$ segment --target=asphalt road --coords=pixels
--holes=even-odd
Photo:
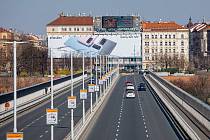
[[[24,133],[24,139],[27,140],[42,140],[40,139],[46,140],[50,140],[50,126],[46,124],[46,108],[50,108],[50,102],[48,101],[49,102],[36,109],[18,118],[17,123],[18,131]],[[54,108],[58,108],[58,125],[55,126],[54,133],[54,139],[57,140],[61,140],[69,133],[70,129],[70,109],[67,108],[67,97],[70,96],[71,92],[69,90],[68,92],[64,94],[59,97],[54,99]],[[79,92],[81,88],[82,90],[82,82],[78,84],[77,84],[75,88],[74,89],[74,95],[77,96],[77,107],[74,111],[74,124],[76,124],[82,117],[82,100],[79,99]],[[0,128],[0,140],[5,140],[6,138],[6,133],[8,132],[12,132],[13,130],[13,121],[1,127]],[[90,107],[90,94],[88,94],[88,98],[89,99],[85,100],[85,104],[86,112]],[[93,92],[93,104],[95,101],[95,95]],[[86,82],[85,87],[87,87],[87,83]]]
[[[125,76],[121,77],[114,89],[109,100],[101,113],[98,118],[92,130],[88,133],[87,140],[145,140],[149,139],[154,140],[178,140],[177,136],[159,107],[156,102],[149,90],[143,91],[139,91],[141,92],[136,91],[136,98],[132,99],[127,99],[123,96],[125,96],[125,89],[124,85],[126,80],[132,81],[136,87],[140,82],[143,82],[141,75]]]

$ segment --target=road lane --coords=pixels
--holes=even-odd
[[[130,76],[122,76],[114,89],[112,94],[104,109],[101,113],[93,128],[87,137],[87,140],[99,140],[97,139],[104,140],[137,140],[142,139],[142,140],[146,139],[163,140],[178,140],[178,138],[170,125],[168,121],[155,101],[149,90],[138,92],[136,90],[136,98],[132,99],[128,99],[124,98],[125,89],[124,88],[124,84],[126,80],[133,82],[136,87],[140,82],[143,82],[141,75],[134,75]]]
[[[18,125],[17,123],[18,130],[23,132],[24,134],[24,139],[28,139],[32,140],[43,139],[45,140],[50,139],[50,126],[46,125],[46,108],[50,108],[50,102],[48,101],[49,102],[36,109],[18,118]],[[54,99],[54,107],[59,109],[57,110],[59,110],[58,114],[59,124],[55,126],[55,139],[59,139],[58,140],[62,139],[67,135],[70,130],[70,109],[67,108],[67,98],[70,94],[70,91],[69,91],[59,97]],[[77,109],[75,109],[74,119],[76,124],[82,116],[82,102],[79,98],[79,92],[81,88],[82,90],[82,82],[80,82],[74,89],[74,93],[77,97]],[[0,139],[2,140],[6,139],[6,134],[7,132],[11,132],[13,129],[13,122],[10,122],[0,128]],[[85,104],[86,112],[90,107],[90,94],[88,94],[88,98],[89,99],[85,100]],[[93,104],[95,101],[95,94],[93,94]],[[87,86],[87,82],[85,85]]]

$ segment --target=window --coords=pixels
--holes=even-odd
[[[181,46],[184,46],[184,41],[181,41]]]
[[[171,42],[169,42],[169,46],[171,46]]]
[[[171,35],[169,35],[169,38],[171,38]]]
[[[171,49],[169,49],[169,53],[171,53]]]
[[[60,29],[63,31],[67,31],[67,29],[65,28]]]
[[[3,39],[6,39],[6,35],[3,35]]]
[[[184,39],[184,34],[181,34],[181,38]]]
[[[174,33],[173,38],[176,38],[175,34]]]
[[[145,46],[149,46],[149,42],[145,42]]]
[[[149,39],[149,35],[145,35],[145,39]]]
[[[152,53],[155,53],[154,50],[155,49],[152,49]]]
[[[52,29],[53,33],[55,30],[53,27]]]
[[[168,45],[166,41],[165,44],[166,47]]]
[[[147,56],[146,55],[145,60],[149,60],[149,57]]]
[[[182,47],[181,52],[182,53],[184,53],[184,49]]]
[[[155,45],[158,46],[158,42],[156,40]]]
[[[173,46],[176,46],[176,42],[173,42]]]
[[[149,53],[149,49],[145,49],[145,53]]]
[[[71,31],[71,28],[69,28],[69,31]]]
[[[161,46],[163,46],[163,42],[161,40],[160,45]]]
[[[84,28],[82,28],[82,31],[84,31]]]
[[[167,53],[167,49],[165,49],[165,53]]]
[[[156,60],[155,59],[155,56],[152,56],[152,61]]]
[[[161,40],[162,39],[162,35],[160,35]]]
[[[165,38],[167,38],[167,35],[165,35]]]
[[[154,39],[154,35],[152,35],[152,39]]]
[[[173,50],[174,54],[176,51],[174,48]]]
[[[74,28],[74,31],[76,31],[76,28]]]
[[[162,51],[164,50],[160,49],[160,53],[164,52]]]
[[[155,35],[155,39],[157,39],[157,35]]]
[[[79,31],[79,28],[77,28],[77,31]]]

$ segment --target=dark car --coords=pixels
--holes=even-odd
[[[138,91],[146,91],[146,88],[145,83],[140,83],[138,87]]]

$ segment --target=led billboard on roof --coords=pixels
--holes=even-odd
[[[133,28],[133,17],[131,16],[103,16],[102,19],[102,28]]]

